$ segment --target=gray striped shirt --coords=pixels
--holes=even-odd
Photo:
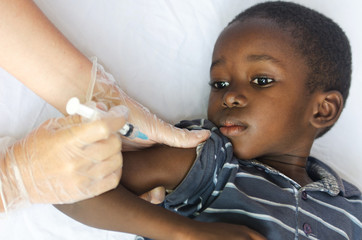
[[[228,139],[220,133],[216,127],[209,121],[205,120],[182,121],[178,127],[186,127],[190,129],[197,129],[204,128],[212,130],[212,135],[209,140],[199,147],[198,157],[189,173],[177,189],[167,196],[164,203],[166,208],[188,217],[201,221],[212,222],[224,222],[245,225],[259,232],[269,239],[362,239],[362,200],[360,191],[353,185],[343,180],[329,167],[313,157],[309,157],[306,169],[310,177],[314,182],[303,187],[278,171],[255,160],[243,161],[233,156],[232,146]]]

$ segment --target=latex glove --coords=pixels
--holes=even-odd
[[[146,108],[123,92],[111,74],[107,73],[101,65],[97,63],[96,58],[93,58],[92,79],[88,89],[87,98],[88,101],[94,101],[102,105],[103,111],[113,106],[121,104],[126,106],[130,109],[129,122],[138,127],[141,132],[145,133],[148,137],[150,141],[135,139],[130,142],[128,138],[123,140],[123,149],[125,150],[144,146],[143,147],[151,145],[155,143],[162,143],[170,146],[187,148],[188,147],[195,147],[201,142],[206,140],[210,136],[210,132],[207,130],[193,131],[177,128],[170,124],[165,122],[152,113]]]
[[[64,203],[71,203],[98,195],[114,188],[118,185],[121,176],[122,158],[120,137],[115,132],[125,124],[125,116],[124,107],[120,110],[116,108],[103,115],[101,119],[90,122],[82,122],[82,118],[77,115],[61,118],[48,120],[26,137],[0,153],[0,194],[5,211],[11,210],[34,203],[49,203],[53,204]]]

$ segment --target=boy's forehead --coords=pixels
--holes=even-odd
[[[272,58],[278,59],[281,61],[291,61],[304,62],[304,57],[301,56],[294,46],[295,44],[294,40],[289,32],[281,28],[274,22],[268,19],[256,18],[250,18],[252,19],[247,19],[241,22],[237,21],[233,23],[224,29],[219,36],[214,46],[213,61],[214,61],[222,57],[235,56],[244,51],[247,51],[251,54],[268,55]]]
[[[300,74],[307,75],[302,79],[306,80],[307,76],[310,71],[305,58],[297,49],[294,40],[289,31],[280,27],[274,22],[266,19],[252,18],[241,22],[239,21],[234,22],[223,30],[215,44],[210,71],[213,71],[214,67],[219,66],[237,66],[237,68],[246,70],[249,63],[256,63],[253,65],[260,63],[265,67],[264,63],[269,63],[282,69],[289,74]]]
[[[283,44],[291,45],[293,39],[290,34],[290,33],[280,27],[278,24],[271,20],[262,18],[249,18],[251,19],[246,19],[242,21],[236,21],[231,24],[224,29],[219,36],[215,46],[221,41],[229,40],[227,41],[243,38],[248,38],[252,41],[256,40],[261,39],[265,41],[275,41],[277,40],[285,42]]]

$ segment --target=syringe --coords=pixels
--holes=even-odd
[[[101,110],[98,111],[92,108],[80,103],[79,99],[75,97],[69,99],[66,106],[66,110],[69,115],[79,114],[81,116],[87,119],[96,119],[101,111]],[[138,130],[138,128],[133,125],[129,123],[126,123],[119,131],[120,134],[124,136],[132,139],[135,138],[139,138],[144,140],[148,140],[148,136]]]

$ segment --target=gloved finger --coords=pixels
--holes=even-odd
[[[157,128],[158,134],[153,134],[149,137],[154,141],[175,147],[188,148],[197,146],[200,142],[204,141],[209,138],[211,134],[209,130],[192,130],[192,131],[185,129],[178,128],[168,123],[162,121]]]
[[[102,102],[97,102],[96,105],[97,108],[103,111],[108,111],[108,108],[106,104]]]
[[[59,137],[61,136],[60,132],[66,135],[67,139],[70,132],[72,136],[77,136],[81,146],[77,146],[80,147],[101,140],[106,139],[110,135],[111,131],[110,127],[107,125],[106,121],[101,120],[101,119],[89,122],[84,122],[84,120],[81,116],[77,115],[71,115],[73,116],[68,116],[64,118],[60,118],[55,121],[51,121],[47,126],[46,124],[46,129],[52,129],[58,132]]]
[[[93,177],[97,179],[101,179],[105,178],[122,168],[123,163],[123,159],[121,154],[120,152],[118,153],[113,155],[106,159],[101,162],[93,164],[92,166],[86,173],[88,176]]]
[[[79,147],[85,146],[94,142],[106,139],[111,135],[109,134],[116,132],[123,127],[126,122],[126,111],[122,108],[117,106],[110,111],[102,115],[101,119],[90,122],[85,123],[72,126],[68,130],[72,135],[77,136]]]
[[[58,129],[71,126],[74,125],[80,124],[84,121],[80,115],[70,115],[72,116],[68,116],[61,118],[56,119],[56,121],[51,123],[52,124],[54,128]]]
[[[121,172],[122,174],[121,168],[113,172],[99,181],[96,182],[90,186],[89,185],[88,191],[96,196],[101,194],[107,191],[111,190],[117,187],[119,183],[121,176]]]
[[[123,146],[123,151],[130,151],[139,149],[151,146],[155,143],[160,143],[168,145],[173,147],[188,148],[195,147],[200,143],[207,140],[210,137],[211,133],[209,130],[191,130],[178,128],[157,118],[155,115],[149,118],[143,119],[145,122],[138,120],[134,117],[130,117],[129,122],[133,123],[139,127],[140,131],[147,135],[148,139],[149,140],[145,140],[137,138],[134,139],[122,138]]]
[[[102,116],[102,120],[106,122],[109,125],[112,132],[116,132],[124,126],[128,117],[129,113],[129,109],[126,106],[122,105],[118,105],[109,109],[105,116]]]
[[[82,172],[78,172],[78,177],[74,178],[70,181],[57,182],[53,183],[52,186],[54,188],[54,192],[50,191],[40,191],[36,198],[32,199],[36,203],[47,203],[51,202],[56,203],[71,203],[93,197],[117,187],[119,183],[121,176],[122,171],[121,167],[116,165],[122,164],[122,157],[118,156],[113,156],[107,160],[107,162],[104,166],[104,168],[113,168],[113,171],[107,171],[106,176],[102,172],[102,168],[94,169],[94,173],[98,172],[101,174],[97,176]],[[62,194],[58,194],[61,189]],[[71,184],[73,187],[66,185]],[[49,200],[49,196],[52,200]],[[103,163],[99,164],[102,165]]]
[[[99,141],[90,145],[87,145],[83,150],[83,155],[86,156],[90,156],[94,162],[98,162],[103,161],[115,154],[121,152],[122,148],[122,143],[118,134],[111,134],[109,138],[102,140]]]

